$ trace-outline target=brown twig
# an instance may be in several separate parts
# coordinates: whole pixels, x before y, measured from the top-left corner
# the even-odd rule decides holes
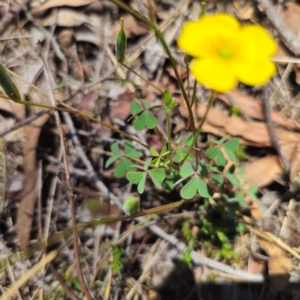
[[[30,1],[29,0],[25,0],[18,3],[19,4],[12,5],[12,3],[10,4],[9,9],[4,15],[0,23],[0,35],[2,35],[6,30],[9,26],[9,24],[13,22],[15,20],[17,13],[18,15],[21,11],[26,10],[26,7]]]
[[[58,273],[53,263],[51,262],[49,265],[52,272],[55,278],[59,283],[61,287],[70,299],[74,300],[78,300],[77,298],[67,286],[61,277]]]
[[[268,88],[267,86],[264,90],[263,95],[263,101],[265,113],[266,122],[269,130],[271,140],[273,145],[281,159],[286,174],[288,174],[290,170],[290,164],[281,146],[275,130],[271,115],[270,97],[268,92]]]
[[[62,130],[61,121],[58,112],[54,110],[54,113],[61,142],[62,148],[62,152],[63,160],[65,168],[66,185],[67,191],[67,195],[70,207],[71,220],[73,231],[73,241],[75,262],[79,280],[85,295],[88,300],[92,300],[93,298],[90,293],[88,286],[86,284],[82,271],[80,264],[79,249],[78,240],[78,236],[76,228],[76,223],[75,208],[73,196],[72,186],[68,164],[66,149],[64,138],[64,135]],[[52,91],[48,70],[49,70],[48,66],[47,61],[41,53],[41,58],[43,62],[44,66],[44,72],[47,84],[49,88],[50,92],[49,94],[52,105],[55,105],[55,100]]]

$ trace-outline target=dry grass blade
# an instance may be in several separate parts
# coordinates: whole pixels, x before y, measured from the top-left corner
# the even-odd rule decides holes
[[[33,267],[25,274],[12,286],[7,290],[6,290],[5,294],[0,297],[0,300],[6,300],[11,299],[11,298],[20,287],[22,286],[39,271],[42,269],[56,257],[58,253],[57,251],[52,251]]]

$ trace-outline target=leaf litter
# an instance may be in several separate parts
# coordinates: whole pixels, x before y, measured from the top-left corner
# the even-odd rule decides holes
[[[6,64],[22,77],[49,93],[44,87],[43,68],[37,55],[39,47],[33,41],[39,34],[49,57],[53,88],[57,98],[63,99],[69,93],[73,93],[79,85],[79,80],[71,66],[78,64],[71,55],[64,62],[58,59],[42,27],[57,39],[63,26],[75,32],[76,53],[83,68],[89,69],[89,75],[81,80],[99,79],[114,68],[114,63],[109,57],[106,46],[113,47],[119,26],[118,17],[124,17],[126,34],[129,39],[129,56],[134,57],[132,67],[158,82],[161,89],[170,88],[173,95],[178,88],[174,82],[174,75],[156,39],[131,16],[108,5],[108,11],[92,12],[84,9],[97,2],[88,0],[64,1],[51,0],[44,2],[33,1],[30,12],[41,27],[28,20],[22,30],[32,34],[31,43],[25,39],[9,40],[1,45],[1,63]],[[6,161],[6,166],[0,169],[2,179],[8,174],[16,177],[22,172],[25,177],[23,191],[19,193],[6,193],[1,221],[6,224],[1,231],[1,242],[14,251],[19,245],[23,249],[41,237],[37,232],[49,230],[50,234],[71,227],[62,166],[59,156],[59,141],[51,112],[24,126],[15,139],[13,132],[3,138],[4,146],[0,150]],[[89,282],[96,298],[104,294],[101,280],[115,288],[121,280],[119,299],[132,299],[134,293],[156,299],[165,295],[184,298],[187,294],[184,284],[191,290],[196,286],[196,274],[202,272],[203,288],[213,298],[215,292],[204,284],[211,279],[209,271],[195,265],[176,273],[177,261],[180,257],[168,243],[164,244],[145,225],[122,222],[106,229],[104,225],[94,230],[88,228],[81,236],[81,256],[88,267],[101,271],[105,275],[99,280]],[[218,105],[211,109],[203,128],[202,140],[206,142],[230,135],[246,147],[245,176],[259,187],[261,192],[271,191],[280,197],[285,187],[280,176],[284,172],[269,133],[259,91],[241,87],[227,95],[217,95]],[[141,198],[141,206],[143,210],[176,201],[181,198],[174,191],[170,194],[160,190],[162,182],[166,175],[163,170],[130,170],[129,183],[118,178],[129,165],[124,155],[137,159],[148,153],[129,151],[125,140],[108,129],[76,116],[72,118],[83,148],[97,175],[112,194],[124,201],[133,189],[131,183],[138,183],[138,190],[145,191]],[[155,110],[151,108],[161,96],[143,86],[135,90],[130,82],[115,81],[120,75],[116,75],[100,85],[88,89],[69,100],[72,104],[118,128],[126,130],[146,141],[159,153],[162,144],[152,131],[136,131],[145,128],[153,129],[158,123],[163,129],[164,123],[158,117]],[[249,251],[264,252],[269,282],[269,292],[273,295],[288,287],[290,276],[297,269],[295,260],[290,253],[271,242],[260,240],[253,243],[249,233],[243,233],[242,253],[248,253],[237,262],[232,258],[221,258],[221,263],[233,265],[238,270],[243,268],[251,271],[261,260],[252,258]],[[96,204],[92,209],[99,211],[101,215],[120,215],[121,211],[115,206],[110,204],[107,196],[99,191],[87,173],[84,163],[72,143],[70,136],[65,134],[68,156],[73,181],[76,204],[76,217],[79,223],[89,220],[92,215],[87,207]],[[191,203],[155,221],[163,229],[188,244],[197,243],[197,237],[210,229],[208,222],[200,226],[194,215],[198,205]],[[288,160],[291,164],[291,181],[299,174],[299,124],[292,113],[288,119],[280,112],[282,104],[274,103],[271,114],[276,134]],[[155,4],[163,23],[167,24],[165,31],[166,38],[170,44],[182,76],[186,80],[187,74],[173,43],[183,20],[188,14],[187,7],[178,18],[172,14],[180,9],[169,1]],[[211,191],[200,171],[189,170],[187,177],[183,169],[183,197],[192,199],[197,193],[204,197],[211,197]],[[15,122],[22,122],[39,113],[42,109],[28,109],[14,102],[8,104],[7,100],[1,98],[1,111],[3,115],[0,126],[13,117]],[[55,260],[58,269],[69,276],[71,283],[76,286],[77,275],[68,269],[73,263],[74,258],[66,237],[66,247]],[[125,250],[124,254],[113,252],[114,256],[128,258],[127,269],[122,270],[122,276],[109,270],[111,266],[107,254],[113,243],[121,245]],[[234,1],[226,7],[242,19],[258,22],[253,3],[243,4]],[[23,99],[46,104],[47,100],[22,81],[14,79]],[[268,225],[260,225],[261,230],[273,232],[278,219],[287,213],[287,200],[283,200],[277,211],[270,219]],[[127,122],[130,112],[130,105],[137,99],[145,99],[150,106],[138,112],[132,123]],[[283,18],[294,32],[298,30],[293,19],[300,5],[290,4],[283,14]],[[42,281],[45,300],[59,296],[50,290],[56,278],[52,274],[49,279]],[[197,244],[196,251],[217,260],[215,245],[206,246],[204,242]],[[260,211],[266,205],[262,197],[252,204],[257,213],[250,212],[255,223],[264,220]],[[198,100],[195,110],[198,122],[204,115],[206,104]],[[209,155],[222,166],[222,151],[216,147]],[[222,5],[208,0],[207,7],[208,12],[224,9]],[[186,109],[181,97],[175,96],[182,116],[187,117]],[[42,160],[42,187],[38,185],[37,160]],[[18,154],[22,156],[24,163],[14,170],[11,161],[17,161]],[[225,154],[234,160],[234,152],[230,144],[224,147]],[[241,239],[224,243],[238,251]],[[187,153],[183,145],[177,153],[176,163]],[[191,5],[191,11],[199,8],[199,3],[183,1],[182,5]],[[235,182],[239,178],[226,170],[227,180]],[[79,286],[71,290],[79,298],[84,297]],[[33,266],[34,262],[28,259],[23,262],[25,270]],[[32,296],[23,286],[19,291],[22,297]],[[293,235],[298,242],[298,225],[294,221]],[[189,218],[185,229],[180,227],[182,217]],[[32,277],[27,284],[34,290],[36,277]],[[132,233],[138,230],[143,231],[143,237],[138,239]],[[187,261],[192,252],[187,248],[183,254]],[[118,85],[123,88],[119,91],[110,92],[110,88]],[[9,25],[17,32],[21,28],[13,22]],[[161,276],[163,267],[169,270],[167,277]],[[1,285],[6,288],[13,284],[11,279]],[[117,160],[122,157],[123,166],[118,170]],[[159,286],[147,278],[152,278],[163,282]],[[238,107],[238,116],[232,114],[232,107]],[[142,2],[135,9],[148,9]],[[220,214],[231,213],[229,205]],[[148,40],[152,41],[144,49],[140,46]],[[163,283],[171,280],[178,288]],[[219,177],[215,177],[215,185],[222,184]],[[53,196],[54,206],[45,200]],[[49,229],[45,227],[44,218],[48,218]],[[293,70],[297,79],[298,73],[297,64]],[[110,141],[119,148],[110,149]],[[94,66],[102,61],[97,73]],[[122,236],[128,237],[127,242],[122,244]],[[185,237],[188,232],[190,228],[190,242]],[[52,182],[53,177],[58,179],[55,187]],[[172,114],[174,126],[179,124]],[[218,217],[213,217],[212,222],[218,223]],[[222,292],[224,287],[218,285],[217,290]],[[294,220],[300,214],[294,210]],[[225,275],[217,272],[216,279]],[[206,94],[200,86],[198,93]],[[236,293],[240,294],[243,290],[241,286]],[[19,237],[16,242],[13,232]],[[148,287],[144,291],[142,283]],[[65,62],[68,68],[62,69]],[[14,273],[17,279],[21,274]],[[295,90],[293,82],[289,85]],[[68,70],[67,75],[61,70]],[[68,126],[64,125],[68,134]]]

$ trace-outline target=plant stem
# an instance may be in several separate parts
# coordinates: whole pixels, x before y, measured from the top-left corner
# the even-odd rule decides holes
[[[170,151],[171,151],[171,125],[170,114],[166,112],[167,128],[167,133],[168,137],[167,142],[167,150]]]
[[[196,98],[196,92],[197,82],[195,79],[193,89],[193,93],[192,98],[191,105],[192,107],[194,103]]]
[[[209,111],[215,99],[216,92],[212,90],[211,93],[211,95],[205,112],[194,135],[194,139],[193,142],[190,147],[186,155],[183,160],[183,162],[185,161],[188,156],[191,152],[194,147],[197,143],[198,138],[201,132],[202,127],[207,117]],[[196,157],[197,159],[197,156]]]
[[[133,141],[148,149],[149,149],[148,145],[147,145],[143,143],[139,140],[134,138],[125,132],[114,127],[89,115],[75,109],[66,104],[63,105],[67,108],[62,108],[54,106],[41,104],[36,103],[32,102],[28,102],[22,100],[17,102],[18,103],[30,106],[43,107],[43,108],[52,109],[56,111],[60,111],[67,112],[72,114],[79,115],[92,121],[100,124],[116,132]],[[6,98],[9,99],[11,98]]]
[[[155,89],[162,94],[163,94],[163,90],[159,88],[152,83],[147,79],[141,75],[133,69],[125,64],[126,63],[121,62],[119,63],[131,72],[133,73],[144,81],[150,85]]]
[[[188,96],[185,90],[183,83],[176,66],[176,63],[166,42],[162,34],[156,25],[153,25],[152,27],[156,35],[156,36],[160,41],[165,51],[169,58],[172,67],[175,73],[178,83],[183,95],[186,104],[188,109],[190,121],[191,123],[193,133],[195,134],[196,129],[195,126],[194,116],[192,110],[192,108],[189,102]]]

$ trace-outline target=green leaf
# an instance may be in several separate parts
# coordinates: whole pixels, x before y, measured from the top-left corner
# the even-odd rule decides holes
[[[151,104],[150,106],[149,102],[145,101],[147,100],[142,99],[141,100],[145,106],[146,109],[150,109],[151,108]]]
[[[145,163],[143,168],[145,171],[148,170],[149,166],[151,162],[151,158],[149,158]]]
[[[184,149],[180,147],[179,147],[176,152],[175,157],[174,159],[176,163],[180,163],[184,158],[187,153],[188,152]]]
[[[182,166],[180,170],[180,176],[185,178],[191,176],[193,173],[194,175],[194,170],[189,162],[185,162]]]
[[[132,158],[138,158],[142,156],[144,154],[140,151],[136,151],[133,144],[129,141],[126,141],[125,144],[125,155]]]
[[[146,173],[142,173],[143,176],[142,177],[137,187],[138,192],[141,194],[144,192],[144,188],[146,179]]]
[[[156,187],[161,189],[162,188],[161,184],[164,180],[166,176],[165,170],[163,169],[155,169],[157,170],[153,170],[149,171],[149,175],[154,183]]]
[[[204,161],[202,161],[204,160],[200,161],[200,163],[198,167],[198,173],[205,177],[209,176],[208,175],[208,170],[206,165]]]
[[[224,150],[228,156],[230,160],[230,161],[235,162],[236,160],[236,156],[234,152],[227,148],[224,148]]]
[[[246,201],[242,192],[235,192],[234,195],[234,199],[236,199],[240,206],[240,207],[244,208],[248,207],[248,205]]]
[[[6,69],[0,62],[0,85],[3,89],[8,97],[12,100],[16,102],[17,102],[21,101],[21,97],[19,91],[13,82],[10,77],[7,73]]]
[[[214,143],[218,145],[220,145],[224,143],[229,137],[229,135],[228,135],[226,136],[225,136],[219,140],[211,140],[210,142]]]
[[[219,187],[222,187],[224,183],[224,180],[222,175],[218,174],[213,174],[212,173],[211,178]]]
[[[147,111],[144,111],[133,123],[133,127],[137,130],[142,130],[146,127],[149,127],[147,128],[152,129],[156,127],[158,123],[157,119],[151,113]]]
[[[118,142],[113,142],[111,145],[111,152],[115,155],[113,156],[121,157],[121,153],[119,149],[119,147],[117,143]]]
[[[132,162],[125,158],[122,158],[121,160],[115,168],[114,171],[114,176],[118,178],[121,178],[125,176],[128,171],[135,171],[135,169],[132,165]]]
[[[212,166],[211,165],[210,170],[216,173],[222,173],[224,169],[224,167],[222,166]]]
[[[225,177],[226,175],[227,179],[231,182],[231,184],[237,187],[241,187],[241,184],[239,179],[234,175],[229,172],[226,172]]]
[[[230,150],[234,152],[238,150],[240,146],[240,144],[239,139],[235,138],[233,138],[233,139],[227,142],[223,145],[223,147]]]
[[[191,199],[196,195],[197,191],[197,183],[196,183],[198,176],[193,176],[193,178],[184,185],[180,192],[181,197],[185,199]]]
[[[138,114],[144,110],[142,106],[138,103],[135,101],[134,100],[131,104],[131,114],[134,115]]]
[[[145,174],[146,176],[146,174],[142,172],[130,171],[129,171],[126,176],[129,182],[133,183],[134,184],[138,184],[142,179]]]
[[[224,156],[224,155],[220,149],[219,149],[220,151],[217,156],[216,159],[216,164],[220,166],[225,166],[226,164],[226,160]]]
[[[121,157],[116,156],[112,156],[110,157],[109,157],[105,164],[105,168],[107,168],[115,161]]]
[[[193,134],[191,134],[184,140],[183,145],[187,146],[191,146],[194,140],[194,138]]]
[[[150,154],[155,157],[158,157],[159,155],[159,154],[155,148],[151,147],[150,150]]]
[[[213,192],[209,186],[204,182],[196,175],[195,174],[181,190],[180,193],[181,197],[185,199],[191,199],[196,195],[197,191],[203,197],[209,197],[213,195]]]
[[[221,150],[219,148],[213,147],[212,148],[208,148],[205,153],[207,157],[213,160],[215,159]]]
[[[156,117],[152,114],[150,112],[147,111],[143,113],[145,114],[145,119],[146,125],[149,129],[153,129],[157,126],[158,122]]]
[[[158,166],[159,168],[160,160],[162,159],[158,158],[156,158],[152,160],[151,163],[152,164],[157,168]]]
[[[249,186],[251,187],[247,189],[246,192],[253,201],[256,201],[257,199],[258,187],[255,185],[251,185],[253,186]]]

